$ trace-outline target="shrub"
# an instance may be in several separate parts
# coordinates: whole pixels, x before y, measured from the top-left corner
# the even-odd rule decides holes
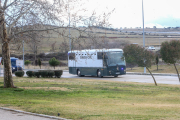
[[[38,78],[40,77],[40,72],[36,71],[35,73],[34,71],[34,76]]]
[[[63,70],[55,70],[54,73],[55,73],[55,77],[60,78],[63,72]]]
[[[27,66],[32,62],[28,60],[27,60],[23,63]]]
[[[34,76],[34,72],[32,71],[27,71],[26,73],[28,77],[33,77]]]
[[[24,75],[24,71],[16,71],[15,74],[16,77],[23,77]]]
[[[44,77],[48,77],[48,71],[44,70],[45,71],[40,71],[41,77],[46,78]]]
[[[55,72],[53,71],[48,71],[48,77],[52,77],[51,78],[55,75]]]
[[[54,56],[53,58],[49,60],[49,65],[54,67],[54,70],[56,66],[60,65],[60,61],[58,61]]]

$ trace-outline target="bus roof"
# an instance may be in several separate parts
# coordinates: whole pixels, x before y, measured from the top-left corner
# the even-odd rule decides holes
[[[71,53],[74,52],[72,53],[77,52],[104,52],[117,51],[124,51],[121,49],[86,49],[82,50],[76,50],[68,51],[68,53]]]

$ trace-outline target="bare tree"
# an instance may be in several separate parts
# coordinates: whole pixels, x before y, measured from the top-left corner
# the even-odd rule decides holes
[[[33,32],[31,33],[27,34],[31,36],[28,42],[25,43],[27,43],[29,48],[30,48],[30,51],[32,51],[34,55],[34,60],[33,64],[36,65],[38,64],[35,64],[37,60],[37,56],[36,58],[39,49],[41,48],[41,44],[42,44],[40,40],[42,37],[39,36],[39,34]]]
[[[0,38],[2,42],[2,55],[4,63],[4,87],[6,88],[11,87],[15,87],[13,83],[10,58],[10,51],[9,44],[12,40],[16,40],[22,36],[26,36],[23,34],[28,34],[29,32],[36,31],[36,32],[45,30],[52,29],[47,27],[41,28],[37,28],[32,22],[30,18],[34,15],[37,19],[36,23],[43,24],[49,24],[51,25],[56,24],[60,25],[63,21],[59,21],[59,16],[56,15],[62,11],[60,10],[67,7],[67,5],[61,0],[54,0],[49,3],[48,0],[0,0],[0,30],[1,30],[0,34]],[[30,26],[34,26],[35,27],[30,27]],[[64,7],[59,7],[62,6]],[[21,28],[23,27],[24,29]]]
[[[82,16],[78,16],[76,11],[75,10],[70,13],[69,10],[69,6],[70,4],[74,6],[78,3],[78,0],[67,0],[69,1],[61,0],[50,0],[52,1],[46,0],[0,0],[0,39],[2,42],[2,55],[4,63],[4,87],[6,88],[11,87],[15,87],[13,83],[13,81],[10,60],[10,49],[9,45],[11,41],[32,40],[36,40],[36,38],[33,38],[33,33],[36,33],[46,31],[48,35],[50,30],[52,30],[56,31],[59,35],[69,38],[69,36],[60,30],[58,29],[70,28],[78,31],[80,36],[83,33],[90,38],[95,41],[99,38],[97,37],[92,37],[96,35],[92,32],[94,30],[90,27],[100,25],[104,27],[109,25],[107,21],[109,16],[111,12],[100,17],[95,16],[95,11],[91,16],[93,17],[86,17],[89,18],[88,26],[86,25],[87,19],[83,19],[83,17]],[[89,28],[89,32],[85,31],[88,29],[84,29],[78,28],[76,23],[80,24],[81,23],[82,23]],[[69,16],[71,16],[71,25],[70,27],[67,23]],[[74,38],[70,38],[72,39],[72,43],[76,43],[76,39],[80,37],[76,37]],[[83,41],[80,41],[79,45],[83,43]],[[84,40],[84,43],[88,42]],[[78,22],[78,21],[82,21],[83,22]]]

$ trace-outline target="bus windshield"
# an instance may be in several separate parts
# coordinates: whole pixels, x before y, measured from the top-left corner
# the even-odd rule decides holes
[[[125,60],[123,56],[123,52],[108,52],[107,55],[108,56],[107,63],[108,66],[123,65],[125,65],[125,63],[126,65]]]

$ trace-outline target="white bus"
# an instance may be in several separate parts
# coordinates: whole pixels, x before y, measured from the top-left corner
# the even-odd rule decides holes
[[[123,56],[123,50],[121,49],[94,49],[90,50],[86,49],[88,50],[77,50],[69,51],[68,54],[68,61],[69,73],[78,75],[79,77],[87,75],[100,77],[107,76],[112,76],[117,77],[118,75],[122,75],[126,74],[126,64],[125,60]]]

